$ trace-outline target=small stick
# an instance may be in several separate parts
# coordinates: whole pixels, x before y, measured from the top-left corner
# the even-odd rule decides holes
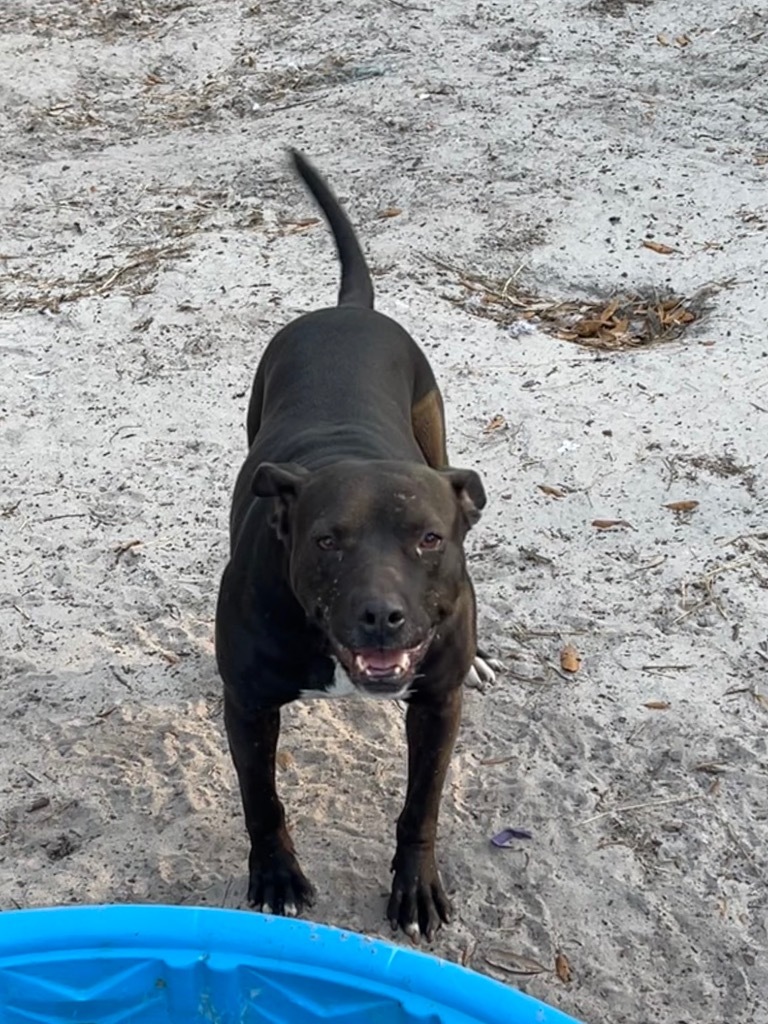
[[[668,555],[663,555],[656,559],[639,567],[630,573],[629,573],[627,578],[629,579],[633,578],[641,573],[657,567],[662,564],[667,560]]]
[[[578,823],[579,828],[605,817],[629,811],[645,809],[653,809],[664,806],[694,801],[702,798],[703,794],[697,794],[695,795],[690,795],[667,798],[659,801],[651,801],[633,804],[625,805],[600,813]]]
[[[124,686],[130,691],[132,691],[132,686],[113,666],[109,666],[110,671],[119,683]]]
[[[682,671],[689,670],[695,667],[695,666],[687,664],[665,664],[661,665],[642,665],[640,670],[649,672],[676,671]]]
[[[41,523],[72,518],[86,518],[89,513],[72,513],[68,514],[60,514],[46,517],[38,521]]]
[[[134,539],[120,544],[114,549],[116,553],[115,562],[115,566],[119,563],[123,555],[132,549],[142,544],[142,541],[138,539]]]
[[[405,11],[421,11],[431,13],[431,8],[424,7],[417,5],[410,5],[405,3],[400,0],[386,0],[391,4]]]

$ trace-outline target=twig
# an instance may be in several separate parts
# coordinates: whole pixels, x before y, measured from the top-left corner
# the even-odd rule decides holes
[[[407,12],[416,11],[432,13],[432,9],[430,8],[417,5],[412,5],[404,3],[400,0],[386,0],[391,4]]]
[[[112,666],[108,666],[111,672],[117,681],[127,688],[128,690],[132,692],[132,685]]]
[[[577,823],[577,827],[582,827],[600,819],[625,812],[646,809],[655,809],[659,807],[690,802],[697,800],[702,799],[704,794],[695,794],[668,798],[657,801],[653,801],[624,805],[605,811],[583,820]]]
[[[86,518],[89,513],[73,513],[69,514],[59,514],[43,518],[37,521],[42,523],[72,518]]]
[[[682,671],[689,670],[695,667],[694,665],[686,664],[668,664],[666,665],[645,665],[641,666],[641,671],[653,672],[672,671]]]
[[[768,541],[768,531],[757,531],[759,532],[741,534],[729,540],[720,540],[716,542],[726,546],[731,546],[747,540],[763,540]]]
[[[115,549],[116,554],[115,561],[115,565],[119,564],[122,556],[132,549],[143,544],[139,538],[119,544]]]
[[[627,579],[631,579],[644,572],[659,566],[667,560],[668,556],[666,555],[662,555],[656,559],[640,566],[627,575]]]

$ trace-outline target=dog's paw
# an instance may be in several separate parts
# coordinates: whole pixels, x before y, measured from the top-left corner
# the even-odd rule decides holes
[[[482,690],[486,685],[495,683],[497,677],[496,673],[503,670],[503,663],[497,659],[492,658],[482,651],[478,650],[472,666],[467,676],[466,683],[470,686]]]
[[[249,864],[249,872],[248,903],[252,908],[265,913],[295,918],[304,908],[312,905],[315,898],[314,888],[303,873],[294,854],[286,849],[271,850],[265,857],[252,852]]]
[[[392,867],[395,875],[386,914],[393,929],[401,928],[414,944],[418,944],[422,936],[431,942],[443,923],[450,923],[452,908],[443,888],[442,882],[432,853],[405,850],[397,852]]]

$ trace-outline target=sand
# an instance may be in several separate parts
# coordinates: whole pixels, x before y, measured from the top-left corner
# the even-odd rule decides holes
[[[433,952],[504,979],[590,1023],[763,1024],[768,1020],[768,751],[768,442],[766,24],[755,5],[674,0],[553,0],[515,5],[424,0],[296,5],[280,0],[5,0],[0,11],[2,175],[0,435],[2,439],[0,582],[0,904],[6,908],[109,900],[243,907],[247,843],[226,742],[211,638],[215,596],[226,555],[229,494],[245,448],[244,416],[252,374],[269,336],[296,313],[334,301],[338,273],[326,228],[285,164],[285,146],[302,147],[328,175],[357,224],[375,275],[378,308],[400,320],[426,348],[445,393],[452,461],[483,473],[490,505],[468,542],[483,641],[506,665],[495,684],[467,691],[464,722],[442,804],[439,858],[458,918],[432,945]],[[405,768],[401,707],[316,701],[286,711],[279,782],[304,868],[318,888],[315,920],[389,937],[383,914]],[[528,315],[533,298],[604,303],[618,291],[641,294],[655,309],[669,292],[688,299],[712,284],[703,312],[674,341],[604,350],[556,336]],[[518,310],[461,284],[461,271],[529,293]],[[505,826],[532,833],[496,850],[488,839]],[[565,645],[578,649],[579,671],[560,668]]]

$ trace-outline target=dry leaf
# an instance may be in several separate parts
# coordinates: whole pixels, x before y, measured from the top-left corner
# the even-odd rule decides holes
[[[648,239],[644,239],[642,242],[642,246],[652,250],[653,251],[660,254],[667,255],[676,253],[678,250],[663,243]]]
[[[625,520],[597,519],[592,521],[592,526],[599,530],[607,530],[618,527],[630,527],[631,524]]]
[[[378,212],[377,217],[381,219],[391,218],[398,216],[402,213],[402,209],[395,207],[388,207]]]
[[[513,974],[526,975],[535,975],[545,972],[546,968],[538,962],[530,958],[499,949],[491,949],[485,957],[486,962],[492,966]]]
[[[762,166],[768,164],[768,153],[757,153],[754,158],[754,162],[759,166]]]
[[[602,320],[590,319],[584,319],[574,324],[574,330],[579,337],[592,337],[599,333],[605,325]]]
[[[571,981],[572,977],[572,968],[565,954],[558,950],[555,960],[555,971],[558,977],[562,982],[567,983]]]
[[[650,700],[652,701],[645,702],[644,705],[647,709],[656,710],[668,710],[671,706],[668,701],[658,700]]]
[[[490,433],[507,427],[507,423],[503,415],[498,414],[493,417],[483,429],[483,433]]]
[[[675,512],[689,512],[695,509],[699,506],[699,502],[696,500],[682,500],[665,504],[664,507]]]
[[[276,763],[281,770],[286,770],[294,765],[294,759],[290,751],[283,749],[279,749],[276,755]]]
[[[568,644],[561,650],[560,657],[560,664],[563,671],[573,673],[577,672],[580,668],[581,664],[581,657],[577,649],[573,645]]]
[[[664,326],[686,324],[694,322],[696,318],[695,314],[686,309],[679,308],[666,313],[660,318]]]
[[[546,495],[559,499],[565,497],[567,492],[559,488],[545,484],[538,484],[537,487]]]
[[[690,44],[691,40],[687,35],[680,35],[675,38],[675,42],[678,47],[683,48]]]
[[[668,47],[670,44],[670,39],[663,33],[659,33],[656,37],[657,41],[661,46]]]
[[[614,298],[605,308],[600,315],[600,319],[603,323],[607,323],[608,321],[612,320],[621,303],[618,298]]]

